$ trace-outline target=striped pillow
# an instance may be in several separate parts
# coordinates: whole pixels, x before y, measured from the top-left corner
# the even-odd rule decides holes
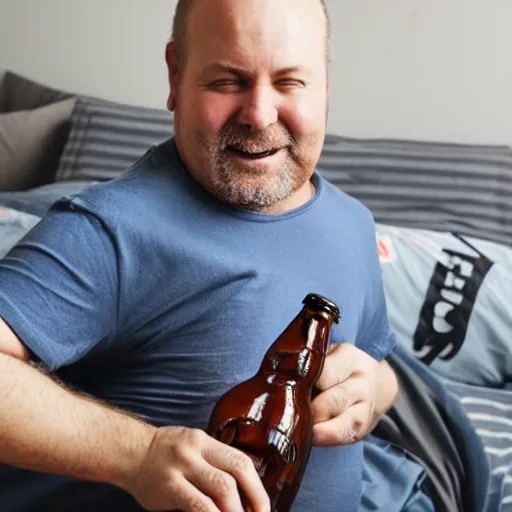
[[[70,134],[60,160],[55,181],[64,181],[75,180],[90,181],[94,180],[103,181],[115,178],[135,163],[150,147],[167,139],[173,134],[172,114],[165,110],[138,107],[82,97],[78,100],[72,115]]]
[[[457,396],[477,433],[482,440],[491,465],[493,480],[493,488],[502,495],[498,501],[502,501],[493,510],[507,511],[512,512],[512,391],[508,389],[498,389],[472,386],[448,380],[444,382],[450,391]]]
[[[479,146],[406,141],[376,140],[359,140],[327,135],[318,168],[324,177],[349,194],[361,200],[373,213],[377,221],[386,224],[435,230],[457,232],[512,245],[512,149],[505,146]]]

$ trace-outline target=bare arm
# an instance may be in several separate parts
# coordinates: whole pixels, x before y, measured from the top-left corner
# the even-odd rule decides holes
[[[133,467],[142,460],[150,445],[156,429],[134,418],[105,406],[86,397],[71,392],[26,362],[29,353],[0,318],[0,400],[0,462],[29,469],[63,475],[122,486],[125,479],[137,469]]]
[[[242,509],[238,488],[245,493],[254,512],[268,512],[270,508],[268,496],[250,458],[238,450],[223,444],[199,430],[176,427],[156,428],[88,397],[70,391],[28,363],[29,352],[0,317],[0,462],[13,466],[80,479],[108,483],[122,488],[131,494],[146,510],[210,510],[214,512],[233,512]]]

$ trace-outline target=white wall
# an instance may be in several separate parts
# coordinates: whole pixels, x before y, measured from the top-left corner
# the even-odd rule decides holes
[[[164,46],[169,36],[175,1],[171,0],[0,0],[0,68],[13,70],[42,82],[63,89],[131,103],[164,108],[166,97],[166,80],[164,56]]]
[[[470,142],[512,143],[512,0],[328,0],[333,20],[334,71],[329,131],[355,136],[400,137]],[[10,69],[59,88],[141,105],[164,107],[167,91],[163,51],[170,29],[175,0],[0,0],[0,68]]]

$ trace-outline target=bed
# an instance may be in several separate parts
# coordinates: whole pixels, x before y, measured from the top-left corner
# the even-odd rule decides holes
[[[390,321],[397,335],[399,348],[422,368],[435,375],[469,420],[485,454],[489,477],[486,487],[486,511],[512,511],[512,149],[506,146],[445,144],[413,141],[352,139],[328,134],[317,170],[329,181],[360,200],[372,211],[376,221],[376,246],[379,253]],[[8,71],[0,88],[0,258],[37,223],[55,200],[119,175],[132,165],[147,149],[171,136],[173,131],[172,115],[167,111],[126,105],[58,90]]]

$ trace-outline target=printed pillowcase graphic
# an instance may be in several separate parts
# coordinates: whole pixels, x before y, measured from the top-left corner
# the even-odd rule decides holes
[[[406,228],[377,224],[377,243],[390,322],[400,344],[440,375],[469,384],[501,387],[512,380],[512,248],[496,243],[452,233]]]

